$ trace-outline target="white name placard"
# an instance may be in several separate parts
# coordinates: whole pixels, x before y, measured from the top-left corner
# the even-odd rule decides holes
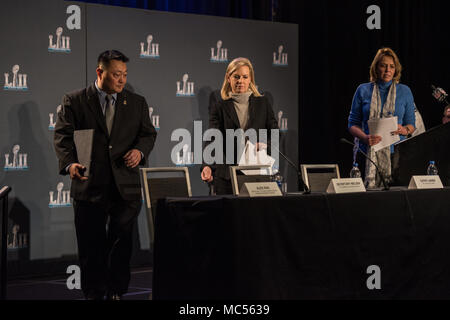
[[[283,196],[276,182],[248,182],[243,184],[239,193],[239,196],[256,197]]]
[[[418,175],[416,176],[412,176],[409,184],[408,189],[442,189],[443,185],[438,175]]]
[[[361,178],[346,178],[336,179],[336,178],[331,180],[327,189],[327,193],[347,193],[362,192],[366,192],[363,182]]]

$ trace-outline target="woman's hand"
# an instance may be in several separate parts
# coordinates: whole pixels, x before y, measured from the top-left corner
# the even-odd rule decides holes
[[[409,128],[405,127],[407,126],[403,126],[399,124],[398,125],[398,129],[395,131],[391,132],[391,134],[396,134],[406,136],[410,133]]]
[[[267,144],[259,142],[256,144],[256,150],[258,151],[262,150],[267,149]]]
[[[369,144],[367,145],[372,146],[378,144],[382,139],[382,137],[377,135],[367,135],[367,139],[366,144]]]
[[[353,125],[355,126],[350,127],[349,131],[353,136],[357,138],[364,143],[370,146],[376,145],[377,144],[382,140],[381,136],[375,135],[367,135],[359,126]]]
[[[203,181],[208,182],[209,182],[213,181],[212,171],[210,167],[209,166],[205,166],[202,171],[201,173],[201,177]]]

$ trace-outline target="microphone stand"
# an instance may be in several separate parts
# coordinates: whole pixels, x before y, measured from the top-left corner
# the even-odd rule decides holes
[[[389,190],[389,188],[390,188],[386,182],[382,173],[382,172],[377,165],[366,153],[361,150],[359,146],[351,142],[344,138],[339,139],[342,143],[346,143],[352,145],[352,146],[357,148],[357,152],[358,151],[365,156],[365,158],[369,160],[376,168],[379,175],[382,181],[384,188],[381,190]]]
[[[270,147],[276,150],[275,151],[279,153],[288,163],[290,165],[294,168],[297,174],[298,181],[304,191],[303,190],[303,194],[310,194],[311,192],[310,188],[306,185],[302,177],[301,173],[297,168],[295,164],[285,155],[278,149],[276,147],[272,146]]]

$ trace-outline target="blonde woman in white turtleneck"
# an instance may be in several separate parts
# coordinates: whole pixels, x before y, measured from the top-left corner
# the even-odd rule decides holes
[[[256,88],[254,70],[250,61],[246,58],[235,58],[228,66],[225,75],[221,91],[221,101],[213,103],[209,106],[209,128],[215,128],[222,132],[224,140],[223,148],[224,156],[224,163],[226,160],[226,129],[242,129],[245,131],[251,128],[256,130],[263,129],[268,129],[268,139],[270,139],[270,129],[278,129],[278,125],[271,106],[267,98],[261,95]],[[230,180],[229,167],[230,164],[215,164],[210,166],[208,165],[203,166],[201,174],[202,180],[214,183],[216,194],[232,194],[232,188]],[[266,147],[265,142],[257,142],[257,148],[261,148]],[[233,160],[235,164],[237,156],[235,151]]]

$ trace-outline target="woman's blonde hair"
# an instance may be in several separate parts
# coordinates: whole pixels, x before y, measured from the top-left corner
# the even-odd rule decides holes
[[[379,77],[377,71],[377,67],[379,62],[386,56],[390,57],[393,59],[395,67],[395,72],[393,77],[393,81],[396,83],[400,82],[402,67],[398,58],[394,51],[390,48],[385,47],[387,48],[383,48],[379,49],[377,53],[372,62],[370,69],[370,80],[371,82],[375,82],[379,80]]]
[[[230,62],[227,68],[221,90],[221,96],[224,101],[230,98],[229,94],[232,90],[229,82],[228,83],[228,78],[238,69],[243,66],[248,66],[250,73],[250,78],[251,76],[249,87],[252,92],[254,96],[261,96],[256,87],[255,81],[254,70],[252,65],[249,59],[241,57],[239,57]]]

